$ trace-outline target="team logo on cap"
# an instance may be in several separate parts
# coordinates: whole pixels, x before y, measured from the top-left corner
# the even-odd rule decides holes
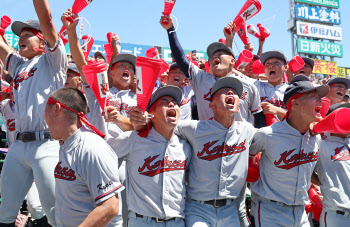
[[[275,166],[279,168],[288,170],[297,166],[302,165],[307,163],[316,162],[318,158],[318,150],[317,152],[313,152],[305,153],[303,148],[299,153],[292,153],[297,149],[291,149],[293,150],[283,152],[283,153],[279,155],[281,156],[279,160],[274,162]]]
[[[350,151],[348,149],[344,149],[345,146],[341,146],[343,147],[339,147],[334,149],[335,153],[331,158],[332,161],[346,161],[350,159]]]
[[[197,153],[197,156],[201,159],[209,161],[212,161],[216,159],[234,154],[240,153],[246,150],[246,140],[242,141],[244,142],[234,144],[230,146],[225,143],[227,142],[224,142],[220,145],[214,146],[218,140],[215,141],[206,143],[204,146],[203,150]]]
[[[139,173],[146,176],[152,177],[158,174],[165,172],[182,170],[184,171],[187,165],[188,161],[188,159],[184,160],[176,160],[170,161],[167,155],[164,159],[156,159],[160,156],[158,155],[152,157],[150,156],[143,160],[145,161],[142,167],[139,167],[138,170]]]

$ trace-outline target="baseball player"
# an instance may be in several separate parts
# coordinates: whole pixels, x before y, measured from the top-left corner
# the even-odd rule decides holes
[[[52,138],[63,141],[59,154],[59,160],[54,171],[56,182],[56,194],[55,213],[57,226],[105,226],[118,214],[119,208],[118,193],[125,188],[119,181],[118,168],[118,158],[113,151],[102,138],[91,131],[94,130],[97,134],[99,133],[87,120],[84,114],[87,112],[87,104],[84,95],[78,90],[74,88],[62,88],[52,93],[49,98],[45,110],[45,118],[51,133]],[[109,226],[116,226],[113,222]]]
[[[178,40],[175,29],[174,30],[172,19],[168,16],[162,16],[160,22],[163,28],[167,30],[169,39],[170,46],[176,62],[185,75],[190,80],[190,84],[196,96],[199,119],[202,120],[207,120],[213,117],[213,111],[209,108],[211,89],[214,83],[220,78],[231,75],[233,71],[235,76],[240,76],[240,73],[234,69],[235,59],[234,54],[231,49],[226,46],[225,44],[217,42],[213,43],[208,46],[207,52],[209,59],[209,64],[212,74],[207,73],[201,70],[187,59],[186,58],[183,50]],[[258,91],[254,85],[242,80],[244,90],[240,102],[241,107],[238,114],[236,114],[236,120],[245,120],[249,122],[253,122],[252,114],[254,117],[254,124],[260,127],[262,123],[265,119],[261,112],[261,108],[260,104]],[[169,20],[168,24],[163,23],[164,17],[165,17]]]
[[[129,211],[128,220],[128,226],[185,226],[184,222],[185,196],[185,171],[189,164],[191,157],[191,147],[186,141],[179,138],[173,133],[177,124],[180,113],[179,104],[182,98],[182,92],[178,87],[172,86],[164,86],[155,91],[151,98],[148,112],[155,116],[150,119],[147,129],[141,132],[134,131],[124,132],[117,138],[112,138],[107,140],[119,157],[125,159],[127,172],[126,185],[127,202]],[[143,118],[141,108],[135,107],[131,113],[136,114],[140,114]]]
[[[304,65],[301,69],[298,70],[293,74],[298,75],[306,75],[304,76],[309,77],[312,73],[314,65],[314,60],[310,58],[306,57],[302,57],[302,60],[303,58],[305,64]]]
[[[327,81],[326,84],[330,86],[330,92],[328,93],[326,97],[329,99],[330,99],[330,104],[333,105],[342,101],[343,101],[344,96],[346,95],[347,89],[349,89],[350,87],[350,79],[346,78],[345,78],[335,77],[337,78],[333,78]]]
[[[81,90],[82,86],[82,83],[80,73],[75,63],[70,63],[67,72],[67,79],[65,84],[64,87],[69,87],[76,88],[79,90]]]
[[[255,226],[310,226],[306,215],[304,206],[308,201],[308,191],[310,187],[311,176],[318,157],[320,146],[320,135],[313,136],[309,129],[311,123],[319,121],[322,117],[320,113],[322,104],[320,100],[329,92],[329,85],[314,87],[312,83],[308,81],[296,81],[288,86],[285,93],[283,101],[287,104],[287,112],[285,120],[275,123],[269,127],[265,127],[258,130],[254,136],[253,141],[250,147],[250,153],[254,155],[262,151],[260,162],[260,177],[256,183],[252,186],[252,192],[256,194],[256,199],[254,208]]]
[[[182,86],[182,85],[185,78],[184,74],[176,63],[174,63],[170,65],[169,72],[167,78],[167,85],[171,85],[179,87],[181,89],[183,96],[182,100],[180,104],[180,115],[179,120],[191,120],[192,118],[192,113],[193,99],[194,93],[190,85]]]
[[[333,133],[324,140],[322,140],[319,154],[318,161],[315,167],[315,172],[317,173],[319,184],[323,197],[322,204],[323,202],[323,209],[320,220],[321,227],[332,226],[345,226],[349,225],[350,209],[350,184],[349,186],[350,179],[349,175],[350,167],[350,151],[349,153],[350,145],[350,134],[339,134]],[[335,108],[331,108],[330,113],[336,109],[341,108],[350,108],[350,103],[342,104]]]
[[[272,114],[276,116],[281,120],[285,116],[286,112],[286,106],[283,101],[284,93],[289,84],[283,83],[283,75],[287,69],[286,62],[286,57],[282,52],[278,51],[269,51],[264,53],[260,56],[260,60],[265,67],[265,75],[268,81],[256,80],[254,83],[258,89],[260,94],[261,104],[263,107],[263,114]]]
[[[12,52],[0,36],[0,57],[5,63],[6,69],[13,78],[16,122],[16,128],[15,139],[6,158],[2,171],[1,187],[2,197],[0,208],[0,223],[12,226],[16,218],[20,206],[34,179],[38,189],[41,203],[50,224],[56,226],[53,210],[55,200],[54,195],[54,167],[57,163],[58,157],[59,143],[50,139],[50,134],[44,118],[44,107],[50,93],[63,86],[66,80],[67,60],[64,46],[60,39],[52,21],[50,8],[47,0],[33,0],[34,6],[40,21],[29,21],[25,23],[17,21],[12,24],[12,31],[19,36],[19,56]],[[18,187],[18,182],[21,182],[21,187]],[[28,58],[27,62],[21,58]]]

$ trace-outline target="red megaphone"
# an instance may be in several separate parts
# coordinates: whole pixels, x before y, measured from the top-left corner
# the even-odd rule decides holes
[[[350,117],[349,119],[350,113],[350,109],[348,108],[340,108],[333,111],[333,112],[323,119],[316,124],[314,125],[313,130],[314,132],[318,132],[320,133],[324,132],[335,133],[341,134],[350,133]]]
[[[330,99],[329,99],[325,97],[321,98],[322,107],[320,111],[320,113],[322,116],[322,118],[325,118],[326,115],[329,110],[330,106]]]
[[[165,0],[165,2],[163,14],[164,16],[166,15],[170,16],[171,13],[175,4],[176,0]],[[169,20],[165,18],[164,17],[163,23],[168,24],[169,22]]]
[[[251,18],[258,13],[261,9],[261,5],[259,1],[257,0],[247,0],[247,1],[242,8],[236,17],[233,22],[237,26]],[[229,29],[225,29],[226,32],[230,34],[231,34],[231,31]]]
[[[220,42],[226,45],[226,39],[222,38],[220,38],[219,41]]]
[[[105,44],[104,45],[104,49],[106,54],[107,62],[108,63],[110,64],[112,59],[113,53],[113,48],[111,44],[109,43]]]
[[[236,28],[236,33],[237,33],[244,44],[245,45],[247,45],[249,42],[248,34],[246,24],[247,23],[243,22],[238,26]]]
[[[258,180],[260,176],[259,165],[260,156],[261,155],[257,154],[253,157],[249,157],[248,168],[248,172],[246,180],[248,182],[254,182]]]
[[[9,17],[5,15],[4,14],[1,18],[0,29],[0,35],[3,36],[4,36],[5,33],[5,29],[11,24],[11,21],[10,17]]]
[[[93,37],[86,35],[84,35],[81,40],[83,53],[86,60],[89,55],[91,49],[94,42],[94,41]]]
[[[209,62],[207,60],[205,63],[205,69],[208,74],[210,70]]]
[[[153,48],[148,49],[145,54],[146,54],[146,57],[158,59],[160,59],[159,53],[157,48],[155,47],[151,47]]]
[[[302,68],[303,67],[305,63],[303,59],[299,56],[295,56],[289,61],[288,65],[290,69],[291,72],[293,73],[298,70]]]
[[[264,39],[270,36],[270,30],[266,28],[259,23],[257,25],[259,29],[260,33],[260,37],[263,39]]]
[[[246,50],[243,50],[240,54],[234,68],[239,71],[242,71],[246,66],[248,64],[253,60],[253,55],[250,51]]]
[[[115,33],[111,32],[107,33],[107,39],[108,43],[111,43],[112,41],[113,36],[115,36]]]
[[[268,126],[273,125],[271,124],[278,122],[279,120],[274,116],[276,115],[270,114],[265,114],[266,124]]]
[[[260,60],[256,60],[252,65],[252,72],[257,75],[265,73],[265,66],[262,64]]]
[[[248,32],[250,34],[256,37],[256,38],[260,38],[260,34],[256,28],[253,24],[251,24],[247,26]]]
[[[318,221],[320,220],[320,216],[323,208],[322,200],[321,200],[320,196],[316,190],[312,185],[308,191],[310,199],[314,205],[312,210],[314,218]]]

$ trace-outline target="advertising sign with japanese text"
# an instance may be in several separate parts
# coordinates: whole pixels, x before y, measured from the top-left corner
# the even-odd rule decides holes
[[[331,10],[320,8],[312,7],[304,5],[295,5],[296,11],[295,16],[296,14],[296,18],[300,19],[311,20],[317,22],[322,22],[326,23],[339,24],[341,23],[340,12],[335,10]]]
[[[296,2],[298,2],[314,5],[324,6],[326,7],[339,8],[339,0],[296,0]]]
[[[299,37],[298,42],[298,52],[301,53],[305,53],[317,55],[321,55],[339,57],[343,57],[343,48],[342,44],[326,42],[314,41],[315,40],[300,39]]]
[[[345,77],[348,75],[350,75],[350,68],[344,67],[338,67],[338,72],[336,76],[339,77],[347,78]]]
[[[171,63],[172,61],[171,53],[171,49],[166,47],[163,47],[162,50],[162,55],[163,61],[164,59],[167,63]],[[203,58],[207,60],[208,58],[207,53],[203,51],[197,51],[197,55],[196,53],[197,58]],[[191,51],[193,50],[184,50],[185,54],[187,55],[191,55]]]
[[[337,70],[338,72],[337,66],[337,62],[333,61],[327,61],[323,60],[313,59],[314,60],[314,64],[313,73],[316,74],[334,75],[337,75]]]
[[[297,35],[302,36],[325,39],[341,41],[342,39],[342,28],[340,27],[326,26],[328,25],[310,23],[297,21]]]
[[[145,56],[145,52],[149,49],[153,47],[154,46],[141,45],[137,44],[121,43],[121,53],[127,53],[132,54],[136,56]],[[103,41],[95,40],[90,52],[89,56],[93,56],[95,52],[100,51],[104,56],[106,55],[104,49],[103,45],[108,43],[106,42],[108,41]]]

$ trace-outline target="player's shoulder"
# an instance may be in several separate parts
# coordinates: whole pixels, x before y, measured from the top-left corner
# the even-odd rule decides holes
[[[250,123],[246,121],[235,121],[235,127],[236,127],[243,130],[248,131],[254,131],[254,133],[257,129]]]
[[[201,121],[193,120],[179,120],[177,126],[175,127],[182,128],[191,128],[195,129],[200,122]]]

